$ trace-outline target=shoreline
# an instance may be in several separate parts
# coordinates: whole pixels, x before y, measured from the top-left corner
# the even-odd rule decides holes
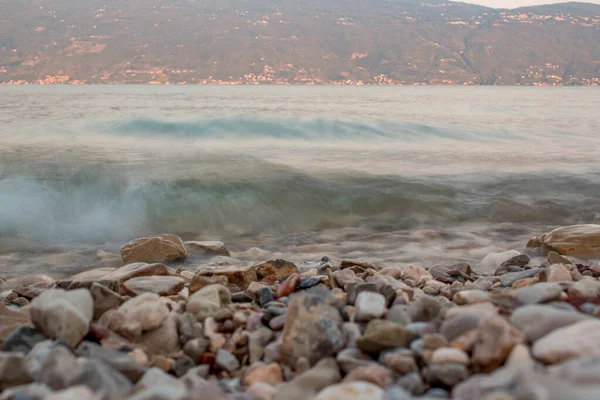
[[[69,278],[56,280],[40,274],[3,281],[0,308],[0,382],[1,396],[28,395],[35,398],[189,399],[193,398],[267,400],[299,399],[400,400],[441,398],[462,400],[520,398],[544,387],[550,399],[587,398],[600,394],[596,371],[600,370],[600,355],[595,344],[600,337],[600,264],[580,259],[600,260],[600,224],[566,226],[537,236],[522,245],[536,258],[513,250],[488,254],[482,261],[489,273],[463,263],[422,267],[415,265],[381,267],[373,263],[331,258],[295,263],[277,258],[241,264],[203,262],[194,272],[176,266],[196,253],[217,260],[232,255],[224,243],[216,241],[184,241],[176,235],[161,235],[139,238],[123,245],[119,254],[106,254],[123,266],[90,268]]]

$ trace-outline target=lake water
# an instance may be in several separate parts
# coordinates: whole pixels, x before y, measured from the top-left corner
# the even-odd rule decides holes
[[[414,264],[425,266],[466,261],[476,265],[487,253],[511,248],[522,249],[530,235],[562,225],[590,222],[600,209],[600,91],[593,88],[392,87],[64,86],[5,87],[0,87],[0,268],[2,277],[37,272],[60,276],[105,263],[98,250],[117,253],[122,243],[148,234],[175,233],[186,239],[224,240],[241,263],[281,256],[296,262],[327,257],[365,260],[382,265]],[[208,260],[190,258],[183,266],[190,269]]]

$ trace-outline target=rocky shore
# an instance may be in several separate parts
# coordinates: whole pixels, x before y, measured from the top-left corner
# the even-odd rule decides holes
[[[181,400],[185,399],[328,400],[399,400],[420,399],[501,400],[600,399],[600,264],[594,260],[600,260],[600,224],[569,226],[532,238],[524,252],[510,251],[488,255],[481,263],[495,272],[486,274],[467,264],[450,265],[382,267],[364,262],[324,258],[299,265],[279,259],[252,265],[202,265],[192,272],[176,265],[192,251],[228,256],[228,248],[221,242],[184,242],[173,234],[134,239],[121,248],[122,267],[91,269],[59,281],[45,275],[32,275],[3,280],[0,307],[0,399],[90,399]]]

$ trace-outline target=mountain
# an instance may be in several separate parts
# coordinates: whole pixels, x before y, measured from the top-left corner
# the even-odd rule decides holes
[[[4,0],[0,12],[0,82],[84,83],[254,83],[447,84],[600,85],[600,4],[568,3],[507,10],[500,10],[464,3],[440,0],[170,0]]]

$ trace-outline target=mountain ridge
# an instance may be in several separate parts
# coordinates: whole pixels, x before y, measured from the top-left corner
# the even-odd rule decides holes
[[[0,12],[0,83],[125,83],[352,84],[471,84],[526,85],[600,85],[600,5],[576,2],[509,9],[497,9],[466,3],[441,0],[205,0],[174,0],[166,4],[160,0],[85,0],[74,3],[67,0],[7,0]]]

